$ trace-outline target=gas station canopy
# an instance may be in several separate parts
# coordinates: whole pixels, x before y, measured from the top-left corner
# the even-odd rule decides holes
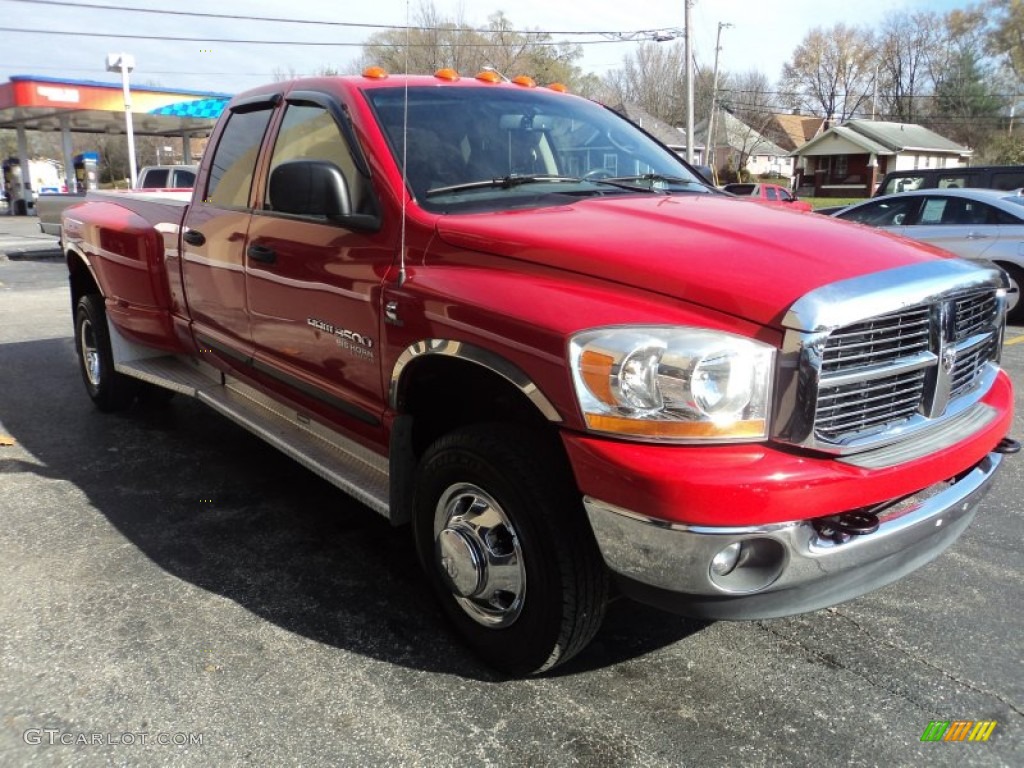
[[[121,85],[90,81],[66,80],[34,76],[12,76],[8,83],[0,85],[0,128],[31,130],[121,134],[125,132],[125,104]],[[230,98],[229,94],[176,89],[131,86],[131,97],[135,134],[160,136],[207,135]]]
[[[66,80],[35,76],[12,76],[9,82],[0,85],[0,129],[13,129],[17,132],[18,160],[4,161],[5,181],[11,201],[25,201],[10,207],[10,212],[27,211],[33,200],[31,176],[21,170],[29,168],[26,132],[30,130],[60,132],[62,136],[65,182],[68,191],[78,190],[72,153],[72,133],[110,134],[126,134],[126,86],[92,81]],[[183,163],[192,163],[190,143],[192,136],[208,136],[230,98],[230,94],[137,86],[130,89],[133,132],[137,135],[182,137]],[[17,175],[8,179],[8,168],[18,167]]]

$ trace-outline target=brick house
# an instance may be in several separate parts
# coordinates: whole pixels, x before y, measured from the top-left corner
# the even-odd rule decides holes
[[[920,125],[866,120],[850,120],[840,125],[832,126],[791,153],[797,161],[797,188],[801,194],[819,197],[870,197],[883,174],[896,170],[965,166],[974,152]]]

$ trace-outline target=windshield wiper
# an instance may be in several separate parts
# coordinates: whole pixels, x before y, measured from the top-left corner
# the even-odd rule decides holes
[[[488,188],[507,189],[527,184],[542,183],[561,183],[570,182],[579,183],[581,179],[574,177],[538,174],[514,174],[502,177],[486,179],[427,189],[426,198],[444,194]]]
[[[649,173],[638,175],[603,178],[590,180],[595,183],[612,185],[622,188],[648,191],[667,194],[668,190],[663,186],[655,186],[655,184],[693,186],[706,188],[705,184],[695,180],[663,175],[658,173]],[[642,185],[641,182],[648,182]]]

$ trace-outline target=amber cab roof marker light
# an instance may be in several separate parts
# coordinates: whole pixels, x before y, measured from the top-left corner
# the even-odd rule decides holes
[[[379,66],[369,66],[363,70],[362,75],[367,78],[374,79],[383,79],[388,77],[389,73],[383,68]]]
[[[503,78],[497,71],[488,69],[486,69],[479,72],[474,78],[480,81],[495,84],[502,82]]]
[[[557,82],[550,84],[546,86],[549,90],[555,91],[561,93],[568,93],[568,88],[564,84]]]
[[[458,72],[452,68],[441,68],[434,73],[434,77],[439,79],[451,81],[456,81],[460,79]]]
[[[511,82],[517,85],[525,87],[529,87],[533,88],[538,86],[537,85],[534,79],[525,75],[521,75],[513,78]]]

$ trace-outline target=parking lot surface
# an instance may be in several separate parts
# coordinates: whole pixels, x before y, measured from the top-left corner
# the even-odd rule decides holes
[[[903,581],[840,607],[788,619],[752,622],[695,622],[619,600],[592,646],[552,677],[504,680],[479,664],[449,631],[418,569],[408,531],[390,525],[244,431],[186,398],[109,417],[93,410],[77,373],[63,265],[45,255],[0,259],[0,444],[0,486],[0,766],[808,766],[1023,766],[1024,682],[1021,595],[1024,566],[1024,457],[1010,458],[977,520],[952,550]],[[924,730],[933,721],[996,721],[987,743],[921,742]],[[1004,362],[1019,387],[1015,437],[1023,436],[1024,328],[1010,328]]]

